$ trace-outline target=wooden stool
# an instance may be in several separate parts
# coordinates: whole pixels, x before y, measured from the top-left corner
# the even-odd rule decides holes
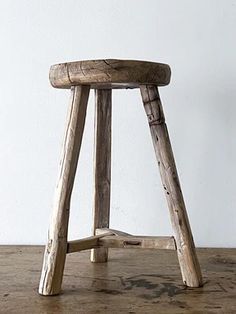
[[[107,262],[108,248],[145,248],[177,250],[180,267],[184,284],[191,287],[198,287],[202,285],[202,278],[199,263],[196,255],[194,243],[182,193],[160,98],[157,86],[163,86],[169,84],[171,72],[169,65],[152,62],[108,59],[100,60],[82,61],[53,65],[50,70],[50,81],[53,87],[60,88],[71,88],[70,106],[63,147],[59,177],[56,188],[52,219],[49,231],[39,289],[39,293],[43,295],[54,295],[60,293],[66,254],[83,250],[92,249],[91,256],[91,262]],[[151,237],[135,236],[115,230],[109,229],[110,193],[111,169],[111,92],[113,88],[140,88],[141,94],[151,133],[156,156],[169,209],[175,237]],[[83,134],[87,105],[90,88],[95,89],[96,100],[95,129],[95,186],[94,209],[94,236],[74,241],[67,241],[70,201]]]

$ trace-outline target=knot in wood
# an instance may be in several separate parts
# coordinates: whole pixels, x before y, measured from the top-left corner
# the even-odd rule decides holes
[[[155,115],[151,114],[149,115],[148,116],[148,120],[149,126],[158,125],[165,123],[165,118],[163,117],[162,116],[157,118],[153,116]]]

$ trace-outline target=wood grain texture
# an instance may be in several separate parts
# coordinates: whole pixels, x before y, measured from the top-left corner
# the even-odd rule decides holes
[[[102,234],[81,239],[77,240],[69,241],[67,247],[67,253],[79,252],[79,251],[91,249],[95,247],[99,247],[99,239],[103,237],[113,235],[111,232],[107,232]]]
[[[97,228],[95,232],[96,235],[103,234],[109,232],[110,232],[114,235],[121,236],[132,236],[131,234],[121,231],[113,229],[107,228]]]
[[[156,237],[148,236],[118,236],[110,232],[105,232],[107,233],[102,233],[98,235],[85,238],[77,240],[69,241],[67,248],[67,253],[72,253],[90,249],[95,248],[95,250],[99,249],[116,248],[130,248],[151,249],[149,248],[156,249],[161,249],[176,250],[176,246],[174,237],[170,237],[160,236]]]
[[[61,295],[48,298],[38,296],[35,290],[37,284],[42,261],[43,246],[0,246],[0,313],[5,314],[111,314],[126,314],[130,313],[141,314],[236,314],[236,249],[223,249],[211,248],[197,249],[197,253],[204,272],[204,286],[197,289],[188,288],[182,284],[176,252],[171,250],[158,250],[147,249],[143,250],[135,249],[120,249],[110,250],[110,258],[109,263],[94,264],[88,263],[89,251],[84,251],[67,255],[65,271],[63,282],[63,291]]]
[[[174,229],[178,255],[183,281],[187,286],[194,287],[198,287],[202,285],[202,279],[201,272],[195,249],[194,243],[190,226],[181,189],[173,154],[163,111],[162,106],[157,87],[149,85],[144,85],[140,87],[144,106],[147,116],[151,132],[154,147],[159,167],[164,190],[167,200],[171,218],[173,229]]]
[[[53,213],[48,235],[48,242],[46,246],[45,251],[43,266],[39,288],[39,293],[43,295],[54,295],[60,292],[66,254],[67,248],[67,241],[68,225],[70,205],[70,201],[74,180],[81,145],[86,113],[89,90],[89,86],[77,86],[72,89],[70,105],[67,124],[63,146],[58,183],[56,187],[55,196],[53,206]]]
[[[170,67],[166,64],[145,61],[129,60],[108,59],[104,60],[91,60],[71,62],[58,64],[51,66],[50,73],[50,81],[53,87],[60,88],[69,88],[74,85],[82,85],[84,84],[89,85],[93,88],[97,89],[99,88],[103,89],[110,88],[137,88],[141,84],[152,84],[160,86],[166,85],[169,83],[171,74]]]
[[[118,236],[110,235],[112,236],[107,236],[100,238],[99,237],[98,244],[99,246],[107,248],[130,248],[151,249],[149,248],[156,249],[161,249],[176,250],[176,247],[174,237],[164,237],[158,236],[160,237],[144,236]]]
[[[109,90],[95,90],[95,132],[94,155],[94,212],[93,233],[95,236],[97,228],[109,228],[110,204],[110,195],[111,173],[111,128],[112,106],[112,91],[108,89]],[[91,262],[106,262],[108,257],[108,250],[104,248],[99,249],[93,249],[91,252]]]

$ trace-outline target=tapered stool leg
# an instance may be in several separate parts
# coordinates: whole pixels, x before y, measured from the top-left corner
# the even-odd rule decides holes
[[[60,164],[60,169],[58,182],[56,188],[53,206],[53,213],[48,235],[48,242],[45,249],[44,259],[39,288],[39,293],[43,295],[54,295],[60,293],[67,248],[67,239],[69,215],[70,201],[76,170],[81,144],[84,127],[89,91],[89,86],[77,86],[72,88],[71,99],[65,136],[63,146],[62,156]]]
[[[188,286],[193,287],[198,287],[202,285],[202,279],[201,272],[195,249],[194,243],[188,218],[176,168],[173,154],[163,111],[162,106],[157,87],[150,85],[142,85],[140,88],[145,110],[147,115],[152,137],[154,147],[158,163],[162,181],[167,200],[176,241],[178,257],[184,284]]]
[[[111,105],[111,96],[112,94],[111,89],[99,89],[95,91],[95,124],[94,167],[94,179],[95,183],[94,188],[94,214],[93,233],[95,236],[97,228],[109,228],[110,199],[111,164],[111,114],[112,110]],[[97,248],[91,250],[91,262],[106,262],[108,257],[108,248]]]

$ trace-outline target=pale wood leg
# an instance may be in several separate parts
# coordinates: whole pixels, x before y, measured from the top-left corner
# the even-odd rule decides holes
[[[67,124],[63,146],[62,156],[60,164],[60,169],[58,182],[56,188],[53,206],[53,213],[48,235],[48,242],[45,249],[44,259],[39,288],[39,293],[43,295],[54,295],[60,293],[67,248],[67,239],[69,215],[70,201],[76,170],[81,144],[85,121],[88,97],[90,88],[87,86],[77,86],[72,88],[70,105]]]
[[[95,151],[94,156],[94,178],[95,182],[94,193],[94,215],[93,234],[95,235],[97,228],[109,228],[110,199],[111,164],[111,114],[112,110],[111,103],[111,89],[104,90],[100,89],[95,90],[95,143],[94,147]],[[91,249],[91,262],[106,262],[108,257],[108,249],[106,248]]]
[[[145,110],[147,115],[152,137],[154,147],[158,163],[162,181],[167,200],[176,241],[179,262],[184,283],[188,286],[193,287],[198,287],[202,285],[202,279],[201,272],[195,249],[194,243],[188,218],[176,168],[173,154],[163,111],[162,106],[157,87],[148,85],[144,85],[140,87]]]

